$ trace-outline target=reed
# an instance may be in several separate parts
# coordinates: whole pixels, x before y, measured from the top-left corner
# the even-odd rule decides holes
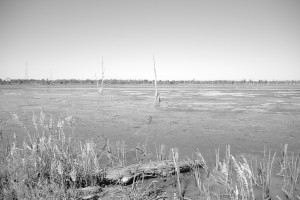
[[[281,163],[280,162],[281,169],[279,173],[276,174],[283,177],[283,179],[282,190],[286,196],[290,199],[292,199],[296,198],[295,190],[297,189],[297,184],[300,171],[300,166],[299,162],[300,158],[300,153],[297,154],[297,155],[293,152],[288,153],[287,149],[289,144],[285,144],[282,150],[282,154]]]
[[[16,139],[13,140],[10,149],[6,158],[7,162],[5,168],[11,182],[7,182],[8,191],[10,191],[10,195],[21,197],[26,197],[29,199],[36,199],[37,191],[42,190],[48,194],[50,189],[45,187],[44,183],[51,183],[49,187],[54,185],[60,188],[57,195],[66,197],[75,193],[69,193],[68,191],[75,187],[82,186],[95,185],[97,181],[94,173],[100,170],[98,154],[95,144],[91,141],[87,141],[83,143],[73,140],[74,121],[70,115],[65,120],[60,119],[55,123],[51,116],[47,117],[41,109],[39,123],[37,122],[37,118],[33,113],[33,123],[36,130],[36,134],[30,134],[22,121],[16,113],[12,113],[13,118],[19,126],[23,128],[28,135],[29,141],[23,141],[21,146]],[[73,128],[68,138],[64,128],[64,123]]]
[[[177,181],[177,188],[179,199],[183,199],[183,191],[181,186],[180,175],[180,171],[178,159],[179,157],[178,150],[177,148],[173,148],[172,150],[171,148],[172,155],[172,159],[174,163],[175,170]]]
[[[165,145],[158,145],[158,148],[155,144],[156,156],[157,161],[162,161],[167,159],[166,153],[166,149]]]
[[[262,192],[262,197],[263,199],[267,199],[271,198],[270,195],[271,186],[272,172],[273,165],[276,154],[276,152],[275,151],[272,158],[271,154],[271,150],[269,150],[269,154],[266,153],[267,151],[265,146],[264,151],[264,155],[263,162],[261,165],[261,174]]]
[[[171,148],[169,157],[167,154],[167,147],[163,145],[155,146],[155,151],[153,155],[148,146],[149,142],[147,138],[143,145],[129,149],[123,140],[112,144],[109,138],[103,136],[104,146],[100,149],[92,140],[82,141],[75,141],[74,136],[76,119],[70,116],[56,120],[50,115],[46,115],[41,108],[38,116],[33,113],[32,122],[35,131],[31,134],[22,120],[17,113],[11,113],[12,118],[27,135],[26,139],[21,143],[14,137],[9,146],[1,148],[0,175],[0,196],[6,199],[94,199],[100,198],[105,199],[117,197],[123,199],[166,199],[165,195],[157,177],[161,177],[164,181],[170,176],[176,179],[176,199],[190,199],[187,195],[188,185],[183,180],[182,173],[191,172],[195,181],[198,194],[197,199],[233,199],[244,200],[255,199],[253,188],[254,184],[261,190],[263,199],[270,199],[272,188],[272,177],[277,168],[273,169],[276,154],[265,148],[262,160],[257,162],[244,155],[232,155],[231,148],[228,144],[224,151],[218,148],[215,152],[215,163],[210,168],[206,163],[200,151],[195,152],[196,158],[186,161],[179,161],[179,152],[177,148]],[[282,191],[289,199],[298,199],[298,193],[300,167],[299,154],[288,152],[287,145],[283,146],[279,174],[283,179]],[[156,178],[150,184],[146,184],[146,178]],[[134,164],[130,159],[131,154],[136,159]],[[1,139],[5,137],[1,131]],[[157,160],[152,162],[150,158]]]

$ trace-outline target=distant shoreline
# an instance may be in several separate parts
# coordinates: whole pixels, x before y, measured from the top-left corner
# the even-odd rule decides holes
[[[231,88],[242,89],[252,90],[261,89],[274,89],[278,88],[282,89],[286,88],[287,89],[300,89],[300,84],[289,85],[285,84],[279,84],[269,85],[259,84],[255,85],[249,84],[240,84],[238,85],[228,84],[176,84],[162,84],[157,87],[161,89],[166,88],[193,88],[202,89],[200,88],[207,89],[218,89],[216,88],[225,89],[233,89]],[[64,85],[58,84],[47,85],[37,84],[8,84],[6,85],[0,85],[0,89],[40,89],[38,88],[44,89],[42,88],[49,89],[55,89],[53,88],[62,89],[97,89],[96,85],[86,84],[68,84]],[[154,91],[154,84],[105,84],[104,86],[104,90],[106,89],[129,88],[138,88],[153,89]]]

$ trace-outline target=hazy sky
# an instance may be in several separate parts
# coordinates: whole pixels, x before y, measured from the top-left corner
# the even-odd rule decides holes
[[[300,79],[300,0],[250,0],[192,1],[184,0],[180,1],[152,0],[121,0],[117,1],[65,0],[0,0],[0,78],[25,78],[25,65],[27,61],[29,78],[42,79],[51,78],[51,73],[53,79],[71,78],[82,79],[93,79],[96,74],[101,77],[101,57],[104,56],[105,78],[132,79],[154,79],[152,55],[154,51],[156,62],[158,79],[164,80],[193,79],[201,80],[224,79],[262,79],[266,80],[281,79]]]

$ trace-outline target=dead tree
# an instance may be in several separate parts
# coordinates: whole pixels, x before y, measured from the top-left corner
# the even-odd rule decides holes
[[[102,59],[102,76],[101,87],[99,87],[99,85],[97,77],[96,76],[97,87],[98,93],[101,95],[103,93],[104,81],[104,73],[103,60],[103,56]]]
[[[153,54],[153,59],[154,69],[155,81],[154,79],[155,87],[155,98],[154,103],[159,105],[161,101],[157,86],[157,77],[155,65],[155,59]]]

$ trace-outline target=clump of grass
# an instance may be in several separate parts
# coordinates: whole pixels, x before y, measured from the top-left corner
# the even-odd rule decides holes
[[[237,195],[242,199],[255,199],[253,190],[252,179],[252,172],[245,157],[242,156],[242,157],[241,161],[237,161],[234,156],[231,156],[233,167],[236,173],[236,180],[237,178],[236,186],[236,190],[235,195]]]
[[[253,188],[253,173],[250,166],[245,156],[238,156],[231,155],[230,148],[227,144],[225,151],[225,155],[223,161],[220,161],[220,149],[216,149],[215,163],[211,170],[206,167],[203,168],[206,173],[198,169],[194,169],[194,174],[197,187],[201,198],[209,199],[214,198],[244,199],[255,199]],[[201,153],[197,153],[202,160],[204,160]]]
[[[197,160],[201,163],[203,163],[202,168],[201,168],[196,165],[195,166],[197,167],[194,167],[193,172],[195,179],[196,185],[198,189],[199,195],[200,196],[208,197],[209,195],[209,190],[208,191],[207,188],[209,189],[209,187],[205,187],[204,183],[205,175],[208,174],[209,176],[209,172],[207,166],[207,165],[204,158],[200,152],[199,149],[196,153],[197,157],[196,160]],[[204,174],[202,169],[206,170]]]
[[[171,148],[172,158],[172,159],[174,163],[175,171],[177,179],[177,183],[178,193],[179,199],[183,199],[184,194],[181,185],[180,176],[180,172],[178,158],[179,158],[178,149],[174,148],[172,150]]]
[[[300,166],[299,162],[300,158],[300,154],[298,153],[297,155],[293,152],[288,153],[287,149],[288,145],[289,144],[285,144],[282,150],[282,155],[281,164],[280,162],[281,169],[279,173],[276,175],[279,175],[283,177],[283,179],[282,190],[289,199],[294,199],[296,195],[295,193],[296,187],[297,184],[300,171]]]
[[[1,165],[7,177],[5,183],[2,183],[4,194],[7,198],[14,196],[19,199],[31,199],[52,197],[53,198],[76,198],[75,187],[81,187],[95,185],[100,177],[94,176],[99,173],[100,169],[99,160],[97,149],[93,141],[80,142],[76,142],[73,138],[74,125],[75,121],[72,116],[68,116],[64,119],[59,119],[56,123],[51,116],[47,118],[41,109],[39,119],[33,114],[32,120],[36,133],[30,134],[25,125],[16,113],[11,114],[16,123],[28,134],[28,141],[24,141],[21,145],[14,139],[8,152],[5,165]],[[71,128],[71,132],[66,134],[64,129],[65,123]]]
[[[261,165],[261,179],[263,198],[265,199],[272,198],[270,197],[271,183],[272,173],[273,165],[276,154],[276,152],[275,151],[272,158],[271,153],[270,149],[269,151],[269,155],[266,154],[266,148],[264,148],[264,154],[263,163],[259,165]]]
[[[155,144],[156,157],[157,161],[162,161],[167,159],[166,148],[166,146],[164,145],[158,145],[158,148]]]
[[[181,174],[183,166],[179,160],[179,152],[177,148],[171,149],[168,157],[165,145],[155,146],[155,154],[151,154],[148,144],[149,133],[152,122],[150,122],[147,136],[144,144],[135,148],[128,148],[124,141],[117,141],[115,147],[111,146],[110,140],[104,136],[105,143],[103,148],[99,148],[91,139],[83,142],[74,140],[75,120],[71,115],[54,121],[52,115],[47,116],[42,109],[37,117],[33,112],[32,121],[35,131],[30,133],[20,117],[15,113],[10,113],[13,119],[27,135],[26,140],[19,144],[15,137],[9,146],[1,149],[0,186],[0,197],[7,199],[82,199],[97,198],[108,199],[116,197],[123,199],[165,199],[162,188],[157,186],[158,179],[144,186],[144,177],[154,177],[158,174],[165,178],[170,174],[175,175],[176,192],[172,194],[174,199],[187,199],[188,184],[184,184]],[[188,162],[187,166],[193,169],[198,198],[203,199],[225,199],[246,200],[255,199],[253,186],[260,188],[263,200],[271,198],[273,168],[276,154],[265,148],[262,160],[253,160],[244,155],[231,155],[231,146],[227,145],[222,159],[218,148],[215,153],[215,162],[211,168],[206,165],[205,160],[200,152],[196,152],[197,158]],[[278,175],[283,176],[282,189],[287,198],[294,199],[299,198],[296,192],[298,188],[300,167],[299,154],[287,151],[287,144],[282,149],[281,169]],[[132,154],[136,162],[134,170],[129,170],[128,176],[123,176],[117,183],[121,184],[126,182],[123,178],[133,178],[131,186],[119,185],[114,185],[108,188],[101,187],[108,184],[105,178],[109,171],[106,167],[113,168],[110,172],[121,171],[130,163],[129,158]],[[150,163],[154,166],[155,162],[151,162],[151,157],[157,160],[157,165],[164,164],[163,168],[156,171],[150,169]],[[168,172],[166,163],[170,163],[172,173]],[[3,127],[0,126],[1,139],[3,139]]]

